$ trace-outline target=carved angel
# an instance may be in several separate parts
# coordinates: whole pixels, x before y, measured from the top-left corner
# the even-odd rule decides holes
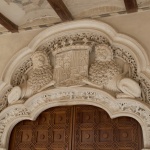
[[[36,51],[32,56],[31,58],[33,63],[33,68],[29,74],[26,78],[25,81],[21,85],[13,87],[13,88],[10,92],[8,96],[8,101],[10,104],[15,102],[20,99],[24,98],[28,98],[33,95],[55,84],[55,82],[53,80],[52,70],[48,57],[45,52],[40,51]]]
[[[91,66],[89,70],[89,77],[88,79],[84,79],[83,82],[92,86],[94,86],[102,89],[106,89],[118,93],[117,96],[118,98],[123,97],[133,97],[131,98],[137,97],[141,97],[141,89],[138,83],[132,79],[128,77],[127,76],[127,75],[129,71],[129,66],[128,64],[124,64],[123,72],[121,68],[116,62],[113,58],[113,54],[112,49],[108,46],[103,44],[103,45],[96,46],[95,51],[95,61]]]

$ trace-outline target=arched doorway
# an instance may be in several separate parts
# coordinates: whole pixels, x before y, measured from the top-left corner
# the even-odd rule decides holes
[[[11,135],[9,147],[9,150],[69,150],[141,150],[143,147],[142,131],[139,123],[135,120],[129,117],[122,117],[114,119],[111,119],[107,113],[102,109],[97,107],[85,105],[76,105],[78,106],[73,106],[57,107],[51,108],[41,113],[39,117],[34,121],[23,121],[17,124],[14,128]]]

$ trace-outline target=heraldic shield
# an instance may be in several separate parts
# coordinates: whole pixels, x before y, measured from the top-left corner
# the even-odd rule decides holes
[[[89,59],[89,50],[85,49],[81,50],[81,49],[79,50],[73,50],[67,51],[60,53],[56,54],[55,57],[54,74],[54,79],[56,82],[56,86],[62,87],[63,86],[80,86],[85,84],[82,81],[83,78],[88,77],[88,73]]]

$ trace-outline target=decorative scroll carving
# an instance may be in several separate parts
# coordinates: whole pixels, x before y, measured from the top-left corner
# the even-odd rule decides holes
[[[48,57],[47,56],[44,52],[38,51],[34,53],[31,58],[33,63],[33,69],[29,75],[28,76],[22,84],[18,86],[15,86],[11,91],[8,96],[8,101],[10,104],[15,102],[20,99],[24,98],[28,98],[34,94],[50,86],[54,85],[55,82],[51,80],[53,79],[51,66],[50,66]]]

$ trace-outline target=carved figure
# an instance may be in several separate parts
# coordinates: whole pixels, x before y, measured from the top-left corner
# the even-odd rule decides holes
[[[108,46],[103,44],[95,47],[95,61],[91,66],[89,70],[89,77],[88,79],[84,79],[83,82],[92,86],[97,87],[101,89],[105,89],[116,92],[117,93],[117,98],[126,97],[133,97],[133,98],[137,97],[141,97],[141,89],[138,83],[132,79],[128,77],[127,76],[127,75],[129,71],[129,66],[130,65],[126,64],[124,66],[123,72],[121,68],[116,62],[113,58],[113,54],[112,49]]]
[[[38,51],[34,53],[31,58],[33,63],[33,68],[27,77],[27,74],[25,77],[24,76],[25,80],[21,85],[17,86],[14,87],[10,92],[8,96],[8,101],[10,104],[15,102],[19,100],[20,99],[24,98],[28,98],[33,95],[55,84],[55,83],[53,80],[52,69],[48,58],[46,54],[47,53],[45,53],[41,51]]]

